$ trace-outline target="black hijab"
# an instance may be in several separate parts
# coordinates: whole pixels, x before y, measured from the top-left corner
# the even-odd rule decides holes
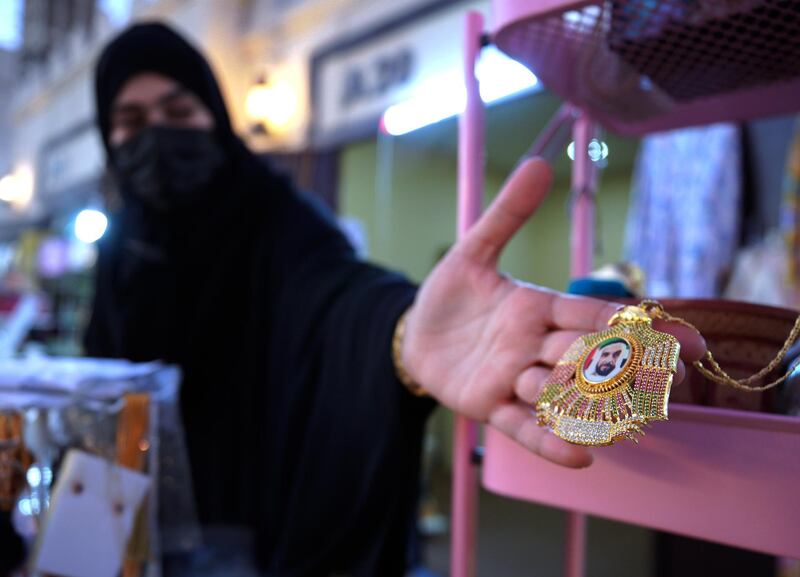
[[[211,112],[215,120],[218,133],[224,140],[231,141],[235,139],[223,97],[209,64],[197,49],[166,25],[154,22],[134,25],[113,40],[102,53],[96,67],[95,80],[95,89],[98,127],[107,151],[109,147],[108,138],[110,130],[111,107],[114,99],[128,80],[137,74],[147,72],[157,73],[177,81],[201,100]]]
[[[415,288],[401,277],[360,261],[327,212],[246,149],[233,133],[217,83],[205,59],[181,37],[162,24],[139,24],[125,31],[103,52],[97,68],[96,89],[99,129],[108,148],[109,108],[123,84],[138,72],[155,71],[175,79],[195,93],[214,114],[218,136],[226,152],[226,165],[213,183],[212,200],[186,213],[162,219],[127,203],[111,218],[111,230],[101,247],[93,312],[86,338],[87,354],[140,360],[165,359],[179,364],[184,372],[181,402],[199,511],[203,522],[243,525],[255,530],[259,562],[267,575],[285,577],[324,576],[340,572],[357,577],[389,577],[403,575],[407,540],[414,513],[423,425],[433,403],[412,396],[396,381],[390,354],[391,338],[396,320],[414,298]],[[141,246],[157,238],[165,256],[155,257]]]

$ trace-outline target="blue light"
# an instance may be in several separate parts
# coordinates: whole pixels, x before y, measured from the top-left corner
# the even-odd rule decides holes
[[[22,40],[22,36],[21,31],[22,27],[23,5],[22,0],[0,0],[0,48],[7,50],[15,50],[20,47]]]
[[[85,209],[79,213],[76,218],[74,228],[76,237],[81,241],[88,244],[94,243],[104,235],[108,226],[108,220],[105,214],[100,211],[92,209]]]

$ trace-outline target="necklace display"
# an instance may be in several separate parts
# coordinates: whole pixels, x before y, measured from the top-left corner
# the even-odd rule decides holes
[[[644,300],[638,306],[622,306],[609,321],[609,329],[581,337],[572,344],[550,373],[535,404],[539,424],[552,430],[557,436],[571,443],[592,446],[610,445],[621,439],[630,439],[638,442],[636,438],[650,422],[667,420],[670,391],[678,365],[680,344],[674,336],[654,329],[651,324],[656,318],[678,323],[696,330],[692,324],[671,315],[656,301]],[[741,380],[734,379],[723,370],[709,352],[693,365],[703,376],[712,381],[748,391],[762,391],[782,383],[794,369],[794,365],[781,377],[763,386],[753,386],[778,366],[800,333],[800,317],[784,345],[770,364],[756,374]]]

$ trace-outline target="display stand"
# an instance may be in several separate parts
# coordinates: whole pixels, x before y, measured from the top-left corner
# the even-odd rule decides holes
[[[800,111],[800,58],[792,58],[797,42],[787,42],[792,23],[800,23],[800,3],[753,0],[742,3],[624,0],[606,3],[556,0],[494,0],[491,41],[507,54],[531,67],[547,87],[567,101],[575,112],[571,251],[573,276],[583,276],[592,269],[595,174],[587,150],[596,122],[617,133],[632,135],[721,121],[741,120]],[[624,442],[596,451],[594,464],[586,470],[568,470],[540,459],[495,430],[486,429],[482,479],[484,488],[505,496],[568,509],[565,576],[578,577],[584,574],[585,513],[780,556],[800,558],[800,458],[800,422],[798,418],[672,403],[669,423],[656,424],[638,447]],[[470,12],[465,25],[465,81],[467,85],[467,105],[459,126],[459,234],[476,221],[483,179],[483,112],[474,72],[483,33],[482,16]],[[476,521],[475,453],[478,426],[459,417],[454,448],[452,577],[473,577]],[[706,59],[720,63],[713,74],[692,74],[707,65]],[[534,146],[533,154],[545,147],[547,135]]]
[[[126,552],[121,576],[158,575],[162,553],[185,553],[198,547],[201,541],[179,408],[180,371],[176,367],[159,363],[130,363],[122,360],[44,357],[0,360],[0,412],[7,429],[0,432],[0,470],[2,506],[7,511],[13,508],[15,526],[30,546],[28,563],[49,573],[82,574],[104,572],[106,565],[118,562],[116,555]],[[122,469],[144,474],[153,480],[137,527],[133,529],[128,547],[108,547],[81,533],[81,523],[93,515],[111,513],[110,498],[116,514],[117,504],[137,491],[142,482],[120,475]],[[69,461],[83,483],[77,491],[66,489],[67,498],[80,494],[83,501],[70,500],[59,508],[55,483],[64,478],[63,467]],[[113,528],[114,537],[124,536],[124,528],[105,519],[90,527],[92,531]],[[99,458],[103,466],[97,469],[90,462]],[[119,470],[110,472],[115,464]]]

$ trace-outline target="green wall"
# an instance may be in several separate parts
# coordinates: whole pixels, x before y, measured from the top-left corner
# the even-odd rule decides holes
[[[370,260],[401,270],[417,281],[421,281],[430,271],[438,256],[454,239],[456,204],[456,156],[450,152],[419,147],[405,137],[394,138],[383,136],[379,142],[369,141],[351,145],[342,151],[340,177],[340,210],[343,215],[358,218],[364,225],[368,236]],[[552,192],[534,216],[509,245],[501,261],[501,268],[516,277],[531,282],[563,290],[568,282],[569,257],[568,180],[560,169]],[[598,265],[621,259],[629,186],[627,171],[617,170],[603,175],[599,194],[597,228],[599,252],[596,259]],[[507,174],[493,164],[490,150],[484,196],[487,203],[495,195]]]

